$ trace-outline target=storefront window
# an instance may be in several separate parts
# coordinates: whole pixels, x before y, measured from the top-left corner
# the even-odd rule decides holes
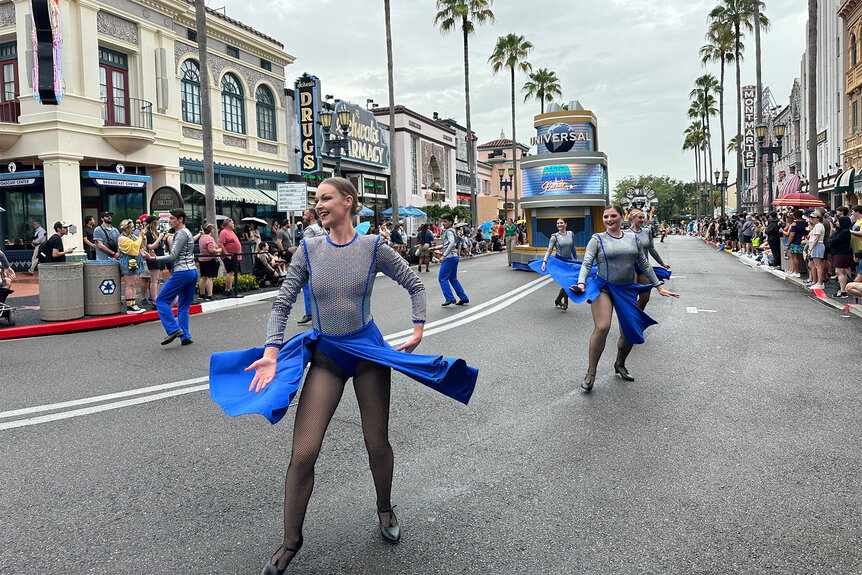
[[[32,221],[39,220],[47,230],[45,219],[44,194],[39,189],[27,190],[18,189],[7,191],[0,191],[0,205],[7,211],[0,213],[0,221],[6,250],[23,249],[27,250],[32,249],[29,243],[33,235]]]
[[[106,187],[105,194],[105,198],[104,209],[113,213],[113,225],[118,226],[125,219],[130,219],[135,220],[143,214],[147,213],[144,207],[144,195],[142,191],[137,191],[129,192],[124,190],[120,191],[116,191]]]

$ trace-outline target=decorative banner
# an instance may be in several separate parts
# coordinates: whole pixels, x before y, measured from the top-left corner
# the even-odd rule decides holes
[[[318,123],[319,79],[306,73],[295,81],[295,87],[298,105],[297,107],[300,136],[300,173],[315,173],[321,170],[317,125]]]
[[[748,168],[756,167],[757,162],[755,137],[756,139],[756,124],[757,120],[756,107],[756,86],[743,86],[742,91],[744,116],[743,151],[743,167]]]
[[[30,0],[30,9],[33,33],[34,51],[34,99],[48,105],[57,105],[62,98],[63,92],[60,56],[62,42],[60,30],[60,17],[59,0]]]
[[[635,186],[627,189],[626,192],[620,200],[620,204],[626,212],[626,218],[631,208],[636,208],[642,211],[647,215],[648,219],[652,219],[652,213],[659,204],[659,199],[656,191],[648,186]]]
[[[526,167],[522,169],[523,183],[523,196],[527,197],[547,195],[589,194],[605,194],[606,168],[598,163],[583,164],[575,163],[564,163],[548,166]]]
[[[373,114],[364,108],[348,102],[338,101],[335,107],[335,111],[343,107],[349,109],[351,113],[351,125],[348,133],[349,141],[349,156],[351,161],[362,163],[385,168],[389,168],[389,150],[384,140],[383,132]]]

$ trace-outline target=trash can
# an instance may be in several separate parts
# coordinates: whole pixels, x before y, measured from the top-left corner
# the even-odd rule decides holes
[[[43,321],[64,321],[78,319],[84,317],[83,276],[83,265],[79,263],[44,263],[39,266],[39,286],[40,316]]]
[[[119,314],[125,312],[125,305],[123,301],[119,265],[116,261],[88,261],[83,263],[84,313],[89,316],[101,316]]]

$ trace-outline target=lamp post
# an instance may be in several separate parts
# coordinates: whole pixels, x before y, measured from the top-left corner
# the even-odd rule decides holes
[[[349,139],[348,135],[351,122],[351,112],[344,106],[340,106],[335,114],[331,111],[323,111],[320,115],[320,119],[325,139],[324,144],[327,154],[334,157],[336,161],[336,176],[341,178],[341,160],[342,156],[349,156]],[[332,124],[334,115],[337,117],[338,129],[332,135]],[[341,135],[337,134],[340,128]]]
[[[721,208],[720,213],[721,217],[725,217],[725,195],[727,187],[727,183],[729,178],[729,171],[725,170],[723,173],[719,171],[715,171],[714,174],[716,185],[720,191]]]
[[[508,220],[508,192],[512,185],[515,170],[514,167],[509,167],[504,170],[501,166],[499,173],[500,186],[504,191],[504,221]],[[508,172],[508,179],[504,179],[504,171]]]
[[[774,132],[776,139],[776,145],[764,146],[763,144],[768,132],[768,126],[765,124],[759,124],[755,127],[760,146],[760,157],[766,156],[768,169],[767,173],[768,177],[768,205],[771,206],[773,199],[773,156],[780,156],[782,148],[782,140],[785,134],[785,126],[782,124],[774,124]]]

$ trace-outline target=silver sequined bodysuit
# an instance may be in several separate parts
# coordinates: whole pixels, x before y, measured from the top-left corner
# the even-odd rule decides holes
[[[310,287],[312,324],[321,333],[340,335],[354,332],[368,325],[373,319],[370,312],[370,301],[377,272],[382,272],[404,287],[411,295],[413,323],[424,323],[426,308],[425,288],[418,276],[409,268],[407,262],[375,235],[361,236],[357,234],[349,244],[336,245],[326,236],[304,239],[293,256],[285,279],[274,303],[267,327],[266,345],[282,345],[284,338],[284,331],[290,311],[303,285],[308,282]]]
[[[550,257],[555,247],[556,249],[556,255],[562,257],[576,259],[574,232],[568,231],[564,234],[556,233],[552,234],[543,262],[546,263]]]
[[[650,254],[658,264],[663,267],[666,265],[655,247],[653,239],[652,230],[649,226],[642,227],[640,232],[635,232],[631,229],[626,231],[636,235],[645,254]]]
[[[584,284],[594,262],[598,267],[598,275],[609,282],[617,284],[628,284],[635,281],[635,262],[639,263],[645,274],[654,287],[661,284],[650,266],[635,234],[631,233],[623,233],[622,237],[616,239],[607,232],[599,234],[594,234],[588,243],[580,273],[578,283]]]

